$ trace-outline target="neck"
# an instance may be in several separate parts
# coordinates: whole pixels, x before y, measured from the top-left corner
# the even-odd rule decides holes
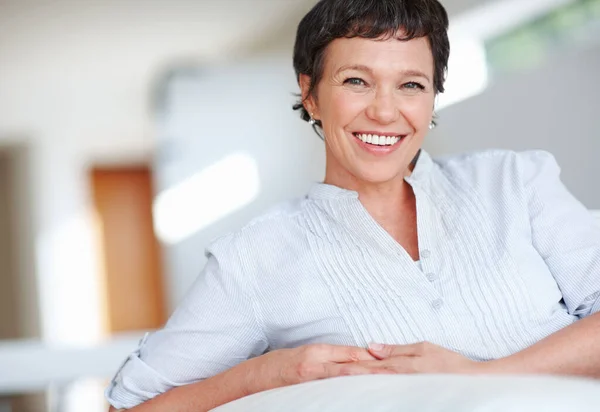
[[[410,175],[412,167],[407,169],[405,173],[394,178],[388,181],[375,183],[363,181],[350,174],[345,170],[340,174],[341,168],[327,167],[327,171],[324,183],[334,185],[348,190],[357,191],[360,201],[372,217],[381,224],[390,223],[398,217],[406,207],[414,201],[414,194],[412,188],[403,178]]]
[[[416,204],[416,200],[413,189],[404,179],[412,173],[420,152],[403,173],[385,182],[374,183],[357,178],[340,165],[335,164],[335,160],[328,156],[327,162],[325,183],[337,186],[346,189],[356,191],[363,206],[373,219],[410,253],[414,260],[418,260],[418,250]]]

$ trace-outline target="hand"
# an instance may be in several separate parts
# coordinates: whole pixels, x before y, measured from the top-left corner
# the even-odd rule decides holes
[[[250,392],[254,393],[269,389],[322,379],[340,376],[381,373],[386,374],[393,373],[379,364],[376,358],[363,348],[322,344],[301,346],[297,348],[276,350],[254,359],[255,364],[251,370],[248,383],[250,388]],[[370,364],[358,362],[370,362]]]
[[[360,364],[367,367],[372,367],[378,364],[382,367],[394,372],[403,374],[414,373],[449,373],[466,374],[483,372],[483,364],[469,359],[460,354],[428,342],[406,345],[391,345],[371,344],[368,351],[379,361],[369,361],[361,362]]]

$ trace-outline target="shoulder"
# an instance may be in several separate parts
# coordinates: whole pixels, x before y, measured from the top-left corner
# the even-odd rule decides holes
[[[230,276],[253,282],[258,287],[256,282],[260,279],[270,278],[274,274],[279,273],[290,262],[298,259],[307,253],[307,232],[303,224],[307,201],[303,199],[296,199],[276,205],[261,215],[253,219],[243,226],[212,241],[205,250],[208,260],[219,261],[218,265],[222,272],[227,272]]]
[[[256,217],[240,228],[214,239],[210,243],[207,249],[207,254],[228,254],[235,253],[239,255],[248,252],[259,253],[275,245],[283,246],[288,238],[296,236],[302,230],[298,222],[305,211],[306,198],[297,198],[275,205],[262,214]]]
[[[559,174],[560,170],[554,157],[551,153],[542,150],[520,151],[501,150],[500,149],[465,153],[457,155],[439,157],[434,160],[440,171],[452,179],[478,186],[498,185],[521,186],[526,185],[540,176],[550,175],[555,176]]]

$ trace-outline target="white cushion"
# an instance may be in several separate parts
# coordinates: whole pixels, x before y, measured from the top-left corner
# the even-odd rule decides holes
[[[216,408],[214,412],[248,412],[252,411],[269,412],[387,412],[410,411],[445,412],[499,412],[503,411],[520,412],[530,411],[561,412],[580,410],[595,410],[600,407],[600,381],[585,380],[572,378],[541,377],[426,375],[371,375],[365,376],[344,377],[312,382],[268,391],[253,395]]]

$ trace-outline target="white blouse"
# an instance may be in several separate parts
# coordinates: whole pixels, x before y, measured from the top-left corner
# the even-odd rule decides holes
[[[366,347],[371,342],[402,344],[429,341],[479,361],[503,357],[519,351],[584,317],[600,311],[600,229],[586,208],[571,195],[559,180],[559,169],[553,157],[545,152],[488,151],[434,160],[423,150],[411,176],[406,178],[416,196],[420,262],[416,262],[366,211],[355,192],[317,183],[306,197],[283,204],[239,230],[215,240],[207,249],[207,265],[164,329],[146,336],[116,374],[105,393],[109,402],[117,408],[130,408],[176,386],[192,383],[212,376],[266,351],[318,342]]]

